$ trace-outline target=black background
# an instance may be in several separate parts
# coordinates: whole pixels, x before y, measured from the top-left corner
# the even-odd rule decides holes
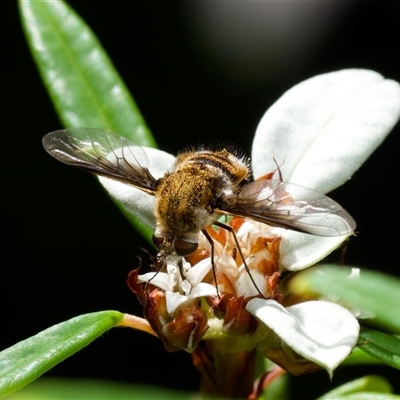
[[[400,80],[398,20],[400,16],[399,3],[346,3],[334,14],[326,31],[311,49],[307,49],[307,40],[293,45],[300,52],[280,44],[278,36],[274,47],[224,53],[214,47],[216,39],[207,41],[201,34],[211,19],[197,9],[202,3],[105,2],[71,1],[70,3],[96,33],[131,91],[162,149],[175,154],[181,148],[216,138],[232,142],[249,154],[253,135],[259,120],[267,108],[285,91],[300,81],[321,73],[347,68],[374,69],[389,78]],[[128,272],[136,266],[140,247],[151,248],[131,227],[109,200],[92,176],[57,163],[46,154],[41,146],[41,136],[61,127],[32,60],[19,23],[17,3],[2,1],[2,93],[3,115],[2,138],[3,187],[2,218],[3,243],[0,288],[3,320],[1,325],[0,350],[54,324],[83,313],[111,309],[142,315],[137,300],[124,283]],[[358,222],[359,236],[350,241],[346,256],[346,263],[399,275],[400,242],[398,201],[400,130],[398,125],[385,142],[345,186],[330,195],[347,208]],[[167,354],[158,340],[140,332],[114,329],[48,373],[52,376],[94,377],[196,390],[198,377],[186,352]],[[326,372],[293,379],[293,394],[308,390],[308,398],[316,397],[331,387]],[[373,371],[386,376],[399,388],[394,371],[384,367],[339,369],[333,380],[334,385]],[[249,7],[268,7],[267,3],[209,3],[207,7],[234,7],[245,14]],[[317,19],[328,3],[301,3],[298,7],[315,7]],[[219,34],[228,41],[238,36],[225,30]],[[218,24],[211,27],[218,33]]]

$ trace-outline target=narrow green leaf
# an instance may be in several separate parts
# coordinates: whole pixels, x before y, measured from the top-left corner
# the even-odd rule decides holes
[[[359,348],[368,354],[389,365],[400,370],[400,339],[392,335],[367,328],[362,327],[360,331],[359,342]]]
[[[361,393],[350,395],[347,400],[383,400],[381,395],[379,393],[371,392],[361,392]],[[384,396],[384,400],[400,400],[400,396],[399,395],[390,393],[390,394],[386,393]]]
[[[36,335],[18,343],[0,353],[0,399],[14,392],[36,379],[44,373],[68,357],[80,350],[108,330],[113,327],[123,318],[123,314],[116,311],[104,311],[82,315],[53,326],[41,332]]]
[[[124,83],[97,38],[92,31],[78,15],[63,1],[20,1],[19,5],[22,23],[32,54],[44,83],[60,118],[65,127],[89,127],[113,131],[135,141],[142,146],[156,147],[155,141],[140,112]],[[152,233],[150,229],[146,227],[130,214],[123,212],[129,221],[149,240]]]
[[[341,366],[345,366],[360,365],[382,364],[382,362],[374,357],[371,356],[366,353],[359,348],[355,347],[352,352],[341,364]]]
[[[333,298],[335,302],[339,302],[345,306],[361,311],[361,315],[371,315],[371,322],[393,333],[400,333],[400,294],[400,280],[394,277],[372,271],[361,270],[360,277],[349,277],[350,273],[350,269],[341,267],[335,267],[323,265],[318,267],[318,272],[314,269],[300,273],[294,278],[290,285],[292,290],[303,294],[312,292],[321,296],[327,299]]]
[[[370,375],[372,376],[366,376],[344,384],[323,395],[317,400],[350,398],[349,395],[354,394],[362,394],[359,392],[372,392],[376,395],[378,393],[391,393],[392,389],[391,385],[384,377],[378,376]]]
[[[110,130],[134,140],[139,144],[145,146],[154,146],[155,142],[127,88],[97,38],[92,31],[78,15],[63,1],[48,2],[44,1],[23,1],[19,3],[23,26],[33,56],[43,80],[64,125],[68,127],[89,127]]]
[[[356,393],[341,396],[337,396],[333,398],[335,399],[333,400],[399,400],[400,396],[396,395],[397,394],[385,393],[383,396],[381,393],[377,392],[358,392]],[[328,397],[329,400],[333,399],[332,397]]]
[[[119,400],[144,399],[182,400],[196,397],[193,393],[178,391],[160,387],[154,387],[124,384],[110,381],[81,379],[64,379],[44,378],[39,379],[13,396],[8,397],[7,400],[55,400],[69,400],[73,399],[88,400],[104,400],[117,399]]]

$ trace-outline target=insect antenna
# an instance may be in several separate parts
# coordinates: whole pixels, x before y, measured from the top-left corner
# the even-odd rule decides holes
[[[245,269],[249,276],[251,281],[259,294],[264,298],[265,297],[258,287],[255,281],[247,264],[241,248],[236,234],[233,228],[226,224],[222,223],[218,221],[214,221],[213,224],[214,225],[226,230],[232,235],[236,245],[237,250],[238,250],[244,265]],[[209,242],[211,247],[211,261],[214,278],[217,287],[216,272],[214,257],[214,241],[211,237],[206,230],[202,230],[203,233]],[[217,290],[218,298],[219,296],[218,286]]]
[[[147,254],[149,256],[151,263],[150,265],[156,270],[154,276],[153,276],[145,283],[148,283],[155,278],[165,265],[165,256],[158,254],[155,256],[151,254],[148,250],[144,248],[140,248],[140,250]]]

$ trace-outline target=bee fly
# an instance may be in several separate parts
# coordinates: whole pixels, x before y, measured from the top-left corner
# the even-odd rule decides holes
[[[43,145],[47,152],[59,161],[102,176],[116,180],[139,189],[146,193],[155,197],[154,213],[156,224],[153,241],[159,252],[157,259],[162,260],[169,256],[184,257],[196,252],[201,231],[211,244],[211,259],[213,264],[214,249],[213,240],[205,229],[212,224],[227,229],[231,232],[246,267],[243,255],[233,229],[217,220],[222,215],[235,215],[271,225],[320,236],[338,236],[350,234],[355,228],[355,221],[340,205],[328,197],[310,189],[277,180],[265,180],[251,181],[250,167],[246,161],[225,149],[219,151],[205,150],[183,152],[178,155],[172,172],[166,172],[162,178],[155,179],[149,170],[147,161],[141,165],[135,155],[140,147],[135,142],[111,132],[96,129],[74,128],[51,132],[43,137]]]

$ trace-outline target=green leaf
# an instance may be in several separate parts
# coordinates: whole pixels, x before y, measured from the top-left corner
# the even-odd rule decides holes
[[[317,400],[333,399],[352,398],[348,396],[354,394],[360,395],[360,397],[354,397],[361,400],[361,392],[373,392],[371,394],[375,395],[375,396],[379,393],[391,393],[392,388],[388,381],[383,377],[371,375],[348,382],[336,388],[322,396]],[[377,397],[374,397],[375,399],[383,397],[381,396]],[[367,398],[373,398],[371,397],[364,397]]]
[[[367,328],[362,327],[360,331],[359,342],[359,348],[368,354],[389,365],[400,370],[400,339],[392,335]]]
[[[155,142],[139,110],[121,78],[97,38],[92,31],[85,23],[66,3],[61,1],[20,1],[19,5],[23,28],[33,56],[43,81],[61,121],[65,127],[87,127],[110,130],[133,140],[142,146],[156,147]],[[124,212],[129,221],[141,232],[145,229],[144,237],[149,238],[152,232],[132,216]]]
[[[399,400],[400,396],[399,396],[395,394],[389,394],[385,393],[384,397],[382,397],[382,394],[374,392],[359,392],[357,393],[356,393],[344,396],[336,397],[335,400]]]
[[[80,399],[91,400],[105,400],[116,399],[120,400],[143,399],[149,399],[182,400],[196,397],[193,393],[174,391],[164,388],[133,385],[101,380],[77,379],[65,379],[41,378],[34,383],[23,389],[14,396],[10,396],[7,400],[55,400],[53,399],[62,400]]]
[[[23,26],[33,56],[43,80],[61,119],[64,125],[68,127],[90,127],[113,131],[134,140],[140,145],[153,147],[155,143],[134,101],[121,78],[95,35],[80,17],[64,1],[48,2],[25,1],[19,3]]]
[[[381,361],[376,359],[376,358],[369,355],[363,351],[358,347],[355,347],[352,352],[341,364],[341,366],[347,366],[358,365],[362,364],[364,365],[379,364],[383,363]]]
[[[400,333],[400,294],[400,280],[395,277],[372,271],[361,270],[360,277],[349,277],[350,273],[350,269],[341,267],[334,267],[326,265],[318,266],[318,270],[312,269],[298,274],[290,284],[290,288],[300,294],[313,293],[318,295],[328,300],[332,299],[350,309],[360,310],[362,315],[367,315],[372,317],[370,322],[385,329],[393,333]]]
[[[14,392],[31,382],[62,361],[80,350],[108,330],[113,327],[123,318],[123,314],[116,311],[104,311],[82,315],[53,326],[41,332],[36,335],[18,343],[0,353],[0,399]]]

